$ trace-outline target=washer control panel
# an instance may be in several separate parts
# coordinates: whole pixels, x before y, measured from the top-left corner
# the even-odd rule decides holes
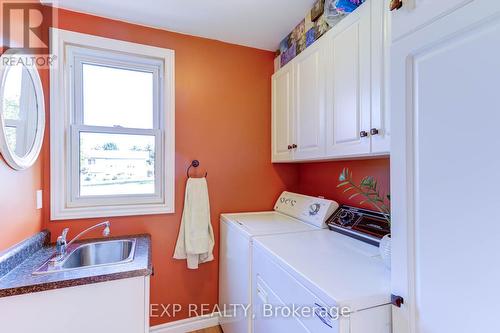
[[[276,203],[274,209],[279,212],[301,220],[305,222],[321,228],[327,228],[326,221],[339,207],[338,203],[332,200],[328,200],[323,198],[313,197],[299,194],[285,191],[281,194]]]

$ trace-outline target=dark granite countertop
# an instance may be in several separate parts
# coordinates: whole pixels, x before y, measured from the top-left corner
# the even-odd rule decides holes
[[[0,273],[0,297],[4,297],[49,290],[70,287],[89,284],[134,277],[151,275],[152,271],[151,252],[151,240],[150,235],[142,234],[144,235],[136,235],[116,237],[111,237],[86,240],[74,244],[79,244],[107,240],[136,239],[136,244],[134,258],[132,261],[118,264],[81,268],[67,271],[50,273],[39,275],[33,275],[32,273],[44,264],[55,252],[55,245],[46,245],[42,247],[35,252],[30,254],[20,263],[2,276]],[[13,251],[19,252],[16,248]],[[9,255],[4,253],[4,257]]]

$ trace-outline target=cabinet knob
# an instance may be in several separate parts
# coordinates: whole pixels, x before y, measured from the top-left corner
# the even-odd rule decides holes
[[[297,144],[293,144],[292,147],[292,149],[296,149],[298,147]]]
[[[400,9],[403,5],[403,1],[401,0],[391,0],[390,5],[390,10],[392,11]]]
[[[362,131],[361,130],[360,135],[361,138],[366,137],[368,136],[368,132],[364,131]]]
[[[288,147],[288,150],[290,150],[292,149],[292,145],[288,145],[287,149]]]
[[[377,135],[379,134],[379,130],[375,128],[373,128],[370,130],[370,134],[373,135]]]
[[[396,295],[391,295],[391,304],[395,306],[396,307],[401,308],[401,307],[404,303],[404,298],[400,296]]]

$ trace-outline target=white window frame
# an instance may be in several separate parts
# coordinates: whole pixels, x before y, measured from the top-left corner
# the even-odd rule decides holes
[[[51,220],[57,220],[102,217],[144,215],[174,213],[175,169],[175,135],[174,50],[165,49],[51,28],[51,51],[56,60],[51,69],[51,110],[50,114],[51,126]],[[155,136],[155,194],[90,196],[79,196],[80,169],[79,164],[79,153],[80,135],[83,132]],[[153,73],[155,80],[154,84],[153,129],[134,129],[130,128],[93,126],[83,124],[83,105],[80,94],[74,94],[82,89],[81,66],[88,63],[116,68],[135,69]]]

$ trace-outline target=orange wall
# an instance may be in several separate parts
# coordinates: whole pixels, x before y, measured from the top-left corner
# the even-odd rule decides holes
[[[58,17],[58,28],[172,49],[176,51],[176,214],[168,215],[111,218],[113,236],[141,233],[150,233],[152,237],[155,274],[151,283],[151,303],[212,304],[217,302],[218,288],[218,261],[201,265],[199,270],[191,271],[187,270],[185,261],[175,261],[172,257],[181,217],[186,176],[186,168],[192,159],[200,159],[199,174],[207,170],[214,230],[218,236],[219,213],[272,209],[273,203],[282,190],[293,188],[297,179],[296,166],[273,166],[270,161],[271,77],[273,70],[273,53],[190,36],[183,35],[72,12],[61,10]],[[50,222],[47,208],[44,226],[52,231],[52,241],[66,227],[70,227],[70,237],[87,227],[104,219],[91,219],[56,222]],[[44,170],[45,190],[49,194],[49,159],[45,158]],[[173,320],[172,318],[152,318],[151,325]],[[176,320],[188,316],[184,311]]]
[[[42,227],[42,210],[36,210],[36,191],[43,188],[42,173],[44,156],[43,152],[35,165],[27,170],[23,171],[15,171],[6,164],[2,157],[0,157],[0,251],[4,250],[9,247],[27,238],[40,231]],[[5,41],[5,45],[0,45],[0,54],[3,53],[5,46],[19,41]],[[41,79],[46,85],[48,82],[47,73],[41,72]],[[48,145],[45,144],[43,150]]]
[[[352,171],[355,182],[359,184],[359,181],[366,176],[372,176],[376,178],[379,183],[381,194],[385,195],[389,193],[390,185],[390,162],[389,158],[382,158],[378,159],[358,160],[315,163],[305,163],[299,165],[299,176],[298,191],[304,194],[316,196],[324,196],[327,198],[335,200],[341,204],[345,204],[372,210],[377,210],[369,204],[361,205],[359,203],[362,199],[358,197],[350,200],[349,197],[352,193],[344,193],[344,188],[337,188],[339,176],[343,168],[348,168]]]
[[[42,189],[42,160],[39,160],[33,167],[28,170],[19,172],[11,169],[1,157],[0,159],[0,252],[40,231],[42,226],[42,217],[41,210],[36,210],[36,190]]]

